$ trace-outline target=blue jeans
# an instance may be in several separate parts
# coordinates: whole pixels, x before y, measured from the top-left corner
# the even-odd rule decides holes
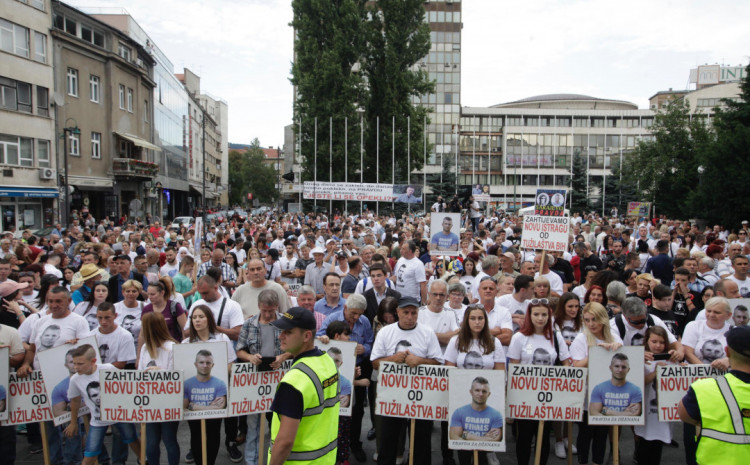
[[[83,427],[79,422],[78,435],[72,438],[65,438],[63,431],[68,424],[67,423],[55,427],[52,421],[47,421],[41,426],[46,428],[47,437],[50,459],[50,463],[54,465],[74,465],[79,464],[82,460],[81,442],[83,434]]]
[[[245,461],[246,465],[258,465],[259,445],[259,437],[261,420],[262,414],[251,414],[247,416],[247,429],[245,447]]]
[[[111,458],[106,447],[103,443],[101,453],[98,458],[98,463],[103,464],[109,463],[116,464],[126,464],[128,457],[128,451],[129,447],[124,443],[118,428],[112,428],[112,451]],[[136,434],[138,433],[138,429],[136,426]]]
[[[100,455],[104,439],[108,426],[96,426],[90,425],[86,440],[84,455],[86,457],[96,457]],[[120,433],[125,444],[129,444],[137,440],[137,438],[134,425],[130,423],[116,423],[111,426],[117,429]]]
[[[167,453],[168,465],[179,465],[180,459],[180,448],[177,439],[177,432],[179,425],[179,421],[173,421],[171,422],[151,423],[146,425],[146,455],[148,463],[156,465],[160,463],[160,443],[163,442]]]

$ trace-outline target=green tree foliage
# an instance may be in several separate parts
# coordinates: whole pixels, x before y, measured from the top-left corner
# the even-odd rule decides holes
[[[272,203],[280,196],[276,186],[278,179],[278,174],[274,168],[265,162],[265,156],[257,138],[252,141],[250,149],[244,152],[230,151],[229,156],[229,182],[231,190],[230,199],[230,204],[238,204],[243,205],[247,203],[247,194],[251,193],[261,203]]]
[[[571,185],[571,189],[569,193],[570,198],[569,201],[571,205],[570,209],[571,213],[575,213],[586,214],[591,210],[588,198],[586,173],[587,171],[587,165],[585,157],[581,154],[579,150],[575,150],[573,161]]]
[[[724,100],[725,108],[717,109],[713,122],[716,133],[715,141],[710,140],[698,142],[702,147],[696,166],[703,166],[704,172],[693,185],[698,187],[688,197],[694,208],[696,215],[712,223],[723,224],[731,228],[738,226],[742,220],[750,219],[750,206],[747,181],[750,177],[750,120],[750,64],[746,68],[745,79],[741,82],[739,101]]]

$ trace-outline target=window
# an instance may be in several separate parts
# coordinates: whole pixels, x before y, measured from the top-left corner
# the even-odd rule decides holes
[[[118,50],[118,54],[123,58],[128,61],[131,61],[131,49],[126,45],[120,42],[119,45]]]
[[[49,116],[49,91],[47,87],[37,86],[37,93],[36,91],[37,99],[36,105],[37,107],[37,115],[42,116]]]
[[[47,36],[36,31],[34,37],[35,38],[34,49],[34,60],[42,63],[46,63],[46,56]]]
[[[19,111],[28,113],[32,113],[31,90],[31,84],[0,77],[0,107],[8,110]]]
[[[92,159],[101,159],[101,133],[95,132],[91,132]]]
[[[119,85],[119,108],[124,110],[125,108],[125,86],[123,85]]]
[[[21,56],[28,58],[29,56],[29,29],[10,22],[0,18],[0,49]]]
[[[20,165],[24,167],[34,167],[33,146],[33,139],[27,138],[19,138],[20,142]]]
[[[148,123],[149,121],[149,102],[148,100],[144,100],[144,109],[143,118],[145,123]]]
[[[44,0],[19,0],[23,3],[31,6],[42,11],[46,11],[44,9]]]
[[[69,154],[75,156],[80,156],[80,142],[79,135],[77,134],[70,133],[68,142],[69,148]]]
[[[133,112],[133,100],[134,96],[133,93],[133,89],[129,88],[127,90],[127,109],[129,112]]]
[[[78,70],[72,68],[68,68],[67,73],[67,81],[68,95],[75,96],[73,97],[78,97]]]
[[[89,79],[90,87],[90,99],[92,102],[99,103],[100,101],[100,79],[98,76],[90,75],[90,81]]]
[[[48,168],[51,166],[50,161],[50,142],[45,140],[37,140],[37,154],[38,166],[41,168]]]
[[[0,163],[10,165],[33,167],[33,141],[32,139],[0,134]]]

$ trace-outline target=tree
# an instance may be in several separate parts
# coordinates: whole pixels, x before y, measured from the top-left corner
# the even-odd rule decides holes
[[[586,176],[587,170],[587,166],[585,158],[580,152],[580,150],[576,150],[573,155],[573,163],[571,177],[571,189],[569,193],[571,207],[570,209],[571,213],[576,213],[587,214],[590,210],[587,188],[587,181]]]
[[[274,168],[266,163],[266,159],[257,137],[246,152],[230,151],[229,156],[229,182],[231,189],[230,204],[243,204],[247,202],[247,194],[251,193],[261,203],[273,203],[280,196],[276,186],[278,179],[278,174]]]
[[[750,218],[750,205],[748,201],[748,190],[746,182],[750,177],[750,167],[748,163],[750,155],[750,73],[750,65],[747,65],[744,79],[740,82],[740,95],[738,100],[723,99],[722,103],[727,107],[717,109],[713,121],[716,133],[715,140],[701,140],[697,142],[702,148],[695,167],[703,167],[703,173],[697,173],[696,189],[688,198],[693,205],[698,216],[714,224],[722,224],[731,228],[739,225],[741,221]]]
[[[362,64],[363,73],[368,88],[363,92],[367,121],[366,152],[364,174],[367,182],[386,181],[407,182],[410,170],[419,169],[422,165],[423,135],[428,108],[413,103],[417,99],[434,91],[434,85],[430,80],[426,71],[414,66],[430,52],[430,29],[424,18],[424,0],[380,0],[371,4],[368,11],[370,19],[366,24],[367,38],[365,57]],[[411,157],[407,157],[407,148],[410,148]],[[394,143],[396,148],[394,157]]]

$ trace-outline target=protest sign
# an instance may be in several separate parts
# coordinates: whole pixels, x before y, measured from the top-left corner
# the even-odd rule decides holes
[[[525,249],[538,250],[559,251],[563,252],[567,250],[569,229],[569,218],[565,217],[526,215],[523,219],[523,229],[521,241],[521,247]]]
[[[355,378],[356,358],[356,352],[357,342],[336,341],[332,340],[327,344],[322,344],[319,340],[315,340],[315,344],[317,348],[331,356],[336,364],[339,371],[340,398],[340,416],[351,416],[351,412],[354,401],[354,392],[352,384]]]
[[[629,202],[627,210],[627,217],[642,218],[648,218],[650,215],[650,203],[646,202]]]
[[[196,217],[195,222],[194,230],[195,234],[194,243],[194,249],[196,252],[196,254],[199,254],[201,249],[201,242],[203,235],[203,217]]]
[[[506,450],[503,413],[505,409],[505,397],[504,393],[505,377],[505,372],[501,370],[462,370],[454,369],[449,371],[449,449],[476,450],[502,452]]]
[[[278,384],[286,372],[291,368],[292,360],[286,360],[280,369],[268,371],[259,371],[259,367],[252,363],[232,363],[230,370],[230,380],[229,391],[230,399],[228,410],[228,416],[237,416],[269,412]]]
[[[687,392],[690,386],[694,381],[708,377],[715,378],[724,374],[724,372],[709,365],[688,365],[684,366],[674,365],[656,366],[656,381],[658,405],[658,415],[659,421],[666,422],[677,422],[681,421],[677,412],[677,407],[680,401]]]
[[[7,420],[8,416],[9,378],[8,376],[9,372],[9,347],[0,348],[0,420]]]
[[[227,416],[228,394],[227,346],[225,342],[196,342],[192,343],[177,344],[173,346],[174,358],[174,369],[182,371],[184,376],[183,407],[183,419],[198,419],[221,418]]]
[[[181,371],[153,370],[146,371],[126,370],[102,370],[100,374],[101,396],[101,417],[103,421],[123,422],[128,423],[178,421],[182,419],[183,392],[184,379]]]
[[[729,323],[735,326],[742,326],[750,324],[749,318],[750,314],[750,298],[737,298],[735,299],[728,299],[730,307],[732,311],[732,321]],[[741,295],[750,295],[750,288],[744,286],[738,286]]]
[[[640,425],[644,424],[643,400],[644,384],[644,350],[642,346],[624,346],[616,351],[608,351],[603,348],[594,346],[589,349],[589,390],[588,394],[589,404],[589,425]]]
[[[535,200],[535,207],[534,214],[540,216],[548,216],[563,217],[565,208],[566,198],[566,191],[557,189],[537,189]]]
[[[510,364],[508,368],[508,388],[507,413],[509,418],[542,420],[569,421],[581,421],[582,417],[587,384],[587,369],[572,367]]]
[[[297,297],[299,291],[302,285],[303,284],[297,283],[288,283],[287,286],[288,287],[287,294],[288,295],[292,297]]]
[[[447,420],[448,406],[448,372],[454,368],[434,365],[420,365],[415,367],[389,362],[381,362],[379,372],[376,405],[376,414],[386,416],[432,420]]]
[[[432,213],[430,229],[431,233],[429,248],[430,255],[437,255],[458,256],[459,252],[461,217],[461,213]]]
[[[36,370],[31,372],[28,376],[22,378],[13,373],[9,373],[8,394],[8,404],[7,406],[8,416],[7,420],[2,422],[3,425],[14,425],[28,423],[33,423],[52,420],[52,414],[44,381],[41,371]]]
[[[408,203],[422,203],[422,185],[359,183],[333,182],[322,182],[306,181],[303,185],[303,199],[310,199],[366,201],[374,201]]]
[[[90,336],[78,340],[76,344],[65,344],[37,353],[37,357],[44,377],[46,389],[52,412],[54,425],[59,425],[70,421],[70,401],[68,397],[68,390],[70,378],[76,373],[72,355],[74,349],[85,344],[91,345],[95,352],[97,361],[99,361],[100,357],[95,336]],[[89,413],[89,409],[82,400],[78,413],[79,418]]]

